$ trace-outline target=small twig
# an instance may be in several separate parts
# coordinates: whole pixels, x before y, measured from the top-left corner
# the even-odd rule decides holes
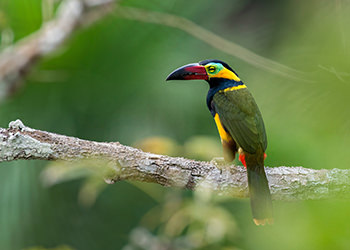
[[[331,67],[327,68],[327,67],[322,65],[318,65],[319,67],[320,68],[330,73],[335,75],[340,81],[345,82],[347,81],[342,77],[349,77],[350,75],[350,73],[345,72],[341,72],[337,71],[334,67]]]
[[[227,40],[220,36],[204,28],[185,18],[170,14],[157,12],[137,8],[133,7],[119,6],[116,9],[116,14],[120,17],[145,22],[160,24],[180,29],[215,48],[240,59],[254,66],[281,76],[308,82],[312,82],[310,76],[303,72],[299,71],[277,62],[259,55],[237,44]]]
[[[102,161],[104,166],[108,166],[107,176],[105,178],[109,184],[119,180],[127,180],[157,183],[166,186],[186,188],[193,190],[204,187],[212,190],[220,194],[224,194],[234,197],[248,197],[246,170],[240,166],[229,165],[219,168],[212,163],[172,157],[147,153],[137,149],[123,145],[117,142],[113,143],[94,142],[33,129],[24,126],[21,120],[10,122],[9,129],[0,128],[0,162],[19,160],[39,159],[44,160],[60,160],[73,161],[90,160],[94,163]],[[273,199],[278,200],[293,200],[318,199],[340,197],[350,198],[350,170],[333,169],[329,170],[317,170],[298,167],[277,167],[275,168],[266,168]],[[106,172],[105,169],[100,171]]]

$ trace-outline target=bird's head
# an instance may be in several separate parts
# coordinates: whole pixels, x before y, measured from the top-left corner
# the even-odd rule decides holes
[[[181,67],[175,70],[168,76],[166,80],[191,80],[200,79],[208,81],[210,83],[213,81],[221,79],[230,80],[236,82],[242,82],[238,76],[230,66],[224,62],[219,60],[205,60],[198,63],[189,64]]]

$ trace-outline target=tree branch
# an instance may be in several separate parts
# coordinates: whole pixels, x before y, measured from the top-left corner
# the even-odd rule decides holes
[[[0,128],[0,162],[31,159],[76,161],[85,160],[104,160],[110,170],[105,178],[108,183],[113,183],[120,180],[127,180],[157,183],[166,186],[194,189],[206,187],[220,194],[224,194],[234,197],[248,197],[246,170],[240,166],[229,165],[219,168],[212,163],[147,153],[137,149],[123,145],[117,142],[106,143],[85,140],[33,129],[25,126],[19,119],[10,123],[8,129]],[[337,169],[327,170],[317,170],[298,167],[282,167],[270,168],[266,168],[273,199],[278,200],[292,200],[319,199],[337,197],[344,197],[349,198],[350,190],[350,171]]]
[[[180,29],[188,33],[192,36],[228,54],[236,57],[254,66],[282,76],[310,82],[311,80],[310,76],[303,72],[299,71],[267,58],[262,57],[247,49],[223,38],[185,18],[165,13],[156,12],[132,7],[120,6],[113,8],[115,4],[115,0],[63,0],[58,9],[54,19],[46,23],[36,32],[5,49],[0,55],[0,102],[5,99],[17,90],[21,86],[21,81],[26,75],[31,67],[41,58],[58,49],[63,42],[69,38],[78,27],[85,26],[94,22],[109,13],[113,11],[120,17],[145,22],[160,24]]]
[[[63,0],[57,11],[56,17],[52,20],[46,23],[36,32],[18,42],[14,45],[7,48],[0,54],[0,101],[5,99],[19,88],[22,79],[29,71],[30,67],[34,65],[39,59],[55,50],[66,40],[70,37],[74,30],[81,26],[84,26],[93,22],[100,18],[112,10],[115,0]]]

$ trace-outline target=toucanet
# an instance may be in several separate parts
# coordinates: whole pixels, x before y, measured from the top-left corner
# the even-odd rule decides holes
[[[188,64],[177,69],[168,76],[166,80],[190,80],[199,79],[206,80],[209,84],[209,89],[206,101],[209,109],[215,121],[222,142],[223,148],[224,159],[230,162],[234,160],[237,153],[239,154],[239,159],[247,170],[248,182],[251,206],[254,223],[258,225],[270,224],[273,222],[272,213],[272,205],[269,187],[264,168],[264,160],[266,156],[267,140],[264,124],[261,113],[253,97],[235,71],[227,64],[219,60],[205,60],[198,63]]]

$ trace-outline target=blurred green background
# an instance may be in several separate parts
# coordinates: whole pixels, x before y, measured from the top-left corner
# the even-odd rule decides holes
[[[301,166],[311,168],[350,168],[350,126],[350,2],[340,0],[281,1],[267,0],[223,0],[219,1],[199,0],[123,0],[121,4],[185,17],[203,27],[262,56],[307,73],[312,82],[281,77],[256,67],[212,47],[183,31],[165,26],[123,19],[113,13],[97,23],[79,31],[57,51],[44,59],[33,69],[20,90],[0,105],[0,127],[7,127],[9,121],[20,118],[26,126],[90,140],[115,141],[162,153],[206,160],[221,154],[220,142],[213,120],[204,103],[208,85],[200,81],[164,83],[166,76],[174,69],[185,64],[209,58],[216,58],[225,61],[235,69],[253,94],[263,114],[268,135],[267,166]],[[268,227],[257,227],[252,223],[248,199],[240,200],[168,188],[153,184],[122,182],[107,186],[92,176],[44,187],[40,174],[50,163],[42,161],[19,161],[0,164],[0,249],[126,249],[350,249],[350,202],[346,200],[275,202],[275,225]],[[45,20],[50,4],[58,5],[60,1],[38,0],[0,0],[0,25],[2,49],[39,29]],[[13,34],[13,41],[3,38]]]

